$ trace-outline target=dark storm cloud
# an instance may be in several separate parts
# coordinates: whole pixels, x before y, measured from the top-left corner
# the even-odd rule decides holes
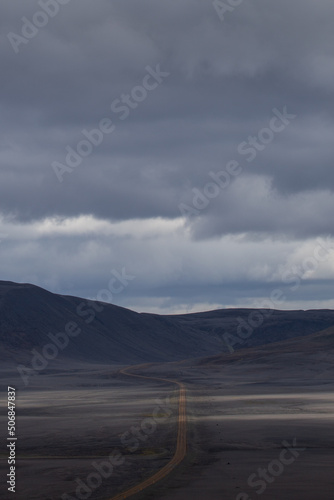
[[[242,179],[236,180],[234,184],[213,201],[201,212],[190,220],[193,236],[200,239],[227,234],[249,233],[258,238],[277,235],[282,238],[286,236],[302,239],[319,235],[333,235],[334,228],[332,220],[329,216],[330,212],[334,210],[334,198],[331,190],[313,191],[309,190],[292,195],[290,194],[284,195],[272,187],[272,182],[269,178],[244,175]],[[193,198],[199,200],[200,194]]]
[[[204,181],[209,168],[218,170],[227,160],[236,156],[238,144],[265,126],[270,117],[272,108],[285,106],[298,116],[296,122],[248,167],[247,174],[269,176],[278,192],[283,194],[334,187],[332,132],[333,128],[333,33],[331,21],[334,11],[333,3],[325,1],[267,2],[263,1],[243,2],[221,22],[211,3],[194,0],[161,2],[147,1],[140,2],[102,1],[97,5],[87,1],[73,0],[59,9],[59,13],[15,54],[8,38],[2,45],[2,137],[1,210],[15,214],[19,219],[40,218],[54,214],[69,215],[93,213],[101,217],[121,219],[155,216],[175,217],[179,215],[178,204],[190,188]],[[66,145],[74,148],[82,137],[81,129],[94,129],[103,117],[114,118],[118,128],[70,175],[64,174],[64,184],[60,186],[50,165],[54,161],[64,161]],[[111,102],[141,83],[147,65],[157,65],[171,74],[122,124],[110,109]],[[23,16],[30,20],[40,7],[37,2],[18,1],[2,3],[2,30],[4,37],[10,32],[21,33]],[[232,203],[228,211],[235,214],[228,224],[221,222],[221,230],[237,231],[240,226],[245,226],[242,207],[244,201],[239,199],[238,217]],[[275,212],[271,209],[265,225],[284,230],[284,224],[275,224]],[[259,224],[258,213],[247,218],[247,228],[257,230]],[[211,223],[217,228],[216,220],[220,215],[218,207]]]

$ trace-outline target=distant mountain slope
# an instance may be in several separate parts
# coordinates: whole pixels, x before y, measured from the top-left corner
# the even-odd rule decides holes
[[[2,282],[0,284],[0,338],[2,357],[19,361],[34,348],[41,348],[50,342],[49,334],[64,333],[67,325],[72,322],[81,330],[80,334],[71,338],[67,347],[63,351],[63,356],[80,360],[128,363],[137,363],[143,361],[167,361],[214,353],[221,349],[221,342],[219,338],[208,336],[190,326],[181,330],[177,320],[171,317],[137,313],[124,308],[105,303],[89,302],[81,298],[57,295],[33,285]]]
[[[39,352],[51,341],[50,334],[63,336],[66,329],[79,334],[68,336],[68,345],[62,351],[62,357],[86,361],[132,363],[152,361],[158,362],[179,360],[194,357],[201,357],[229,351],[224,338],[225,333],[237,336],[241,324],[245,327],[258,311],[249,309],[226,309],[194,314],[167,316],[144,313],[140,314],[124,308],[109,304],[103,304],[75,297],[54,294],[34,285],[0,281],[0,356],[2,360],[9,359],[16,362],[31,358],[31,350],[35,348]],[[334,311],[326,310],[318,311],[272,311],[270,315],[244,339],[237,337],[240,341],[234,345],[234,349],[265,344],[314,333],[334,325]]]
[[[201,366],[215,366],[233,364],[237,363],[258,365],[266,363],[272,367],[278,362],[281,366],[285,365],[290,369],[299,365],[306,365],[318,361],[323,367],[325,360],[334,371],[334,326],[322,331],[300,338],[296,338],[270,344],[239,350],[230,355],[226,354],[221,354],[197,360],[195,363]]]
[[[289,311],[273,310],[244,309],[225,309],[193,314],[181,315],[177,316],[180,325],[185,328],[190,327],[210,334],[219,336],[222,340],[226,350],[228,342],[236,350],[280,341],[296,337],[305,336],[333,326],[334,326],[334,310],[328,310]],[[229,338],[230,334],[234,338]]]

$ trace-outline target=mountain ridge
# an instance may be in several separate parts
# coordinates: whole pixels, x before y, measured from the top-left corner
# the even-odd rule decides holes
[[[214,310],[205,312],[174,315],[162,315],[136,312],[116,305],[98,302],[68,295],[55,294],[33,284],[0,281],[0,333],[1,359],[19,362],[30,357],[33,349],[40,350],[50,342],[50,335],[63,334],[68,324],[75,324],[80,333],[71,337],[61,356],[67,359],[77,359],[82,361],[120,363],[128,364],[144,362],[158,362],[175,361],[189,358],[210,356],[222,352],[229,352],[228,346],[224,339],[226,334],[237,336],[241,324],[246,325],[250,315],[259,310],[243,308]],[[236,349],[261,345],[309,335],[334,325],[334,310],[284,311],[270,310],[260,325],[246,338],[240,338],[234,347]]]

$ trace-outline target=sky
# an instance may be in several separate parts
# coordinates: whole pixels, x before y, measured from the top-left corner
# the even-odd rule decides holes
[[[274,307],[280,309],[334,308],[334,238],[333,229],[334,195],[333,143],[334,129],[334,3],[330,0],[214,0],[14,0],[2,0],[0,8],[1,39],[0,150],[0,279],[32,283],[54,292],[107,301],[139,311],[171,314],[231,307]]]

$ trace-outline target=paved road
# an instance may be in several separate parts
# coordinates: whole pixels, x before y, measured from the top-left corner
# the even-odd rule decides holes
[[[123,374],[134,377],[145,378],[151,380],[157,380],[172,383],[178,385],[179,389],[179,399],[178,422],[177,444],[175,452],[172,458],[164,467],[147,479],[135,486],[122,493],[118,494],[110,499],[108,500],[123,500],[143,490],[156,483],[169,474],[184,458],[186,454],[187,446],[186,435],[187,431],[186,412],[186,390],[184,384],[175,380],[139,375],[128,371],[131,367],[120,370]],[[144,365],[139,365],[131,368],[138,368]]]

